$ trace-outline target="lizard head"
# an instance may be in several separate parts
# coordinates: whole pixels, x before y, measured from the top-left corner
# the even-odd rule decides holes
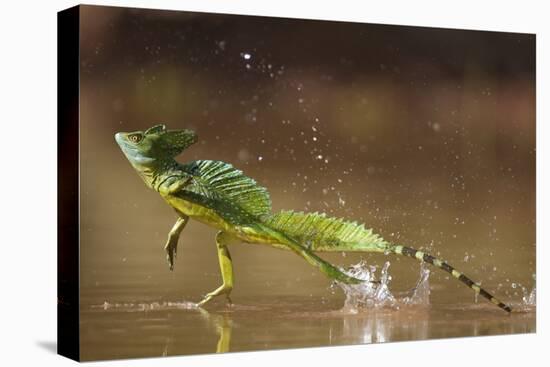
[[[161,161],[174,158],[191,145],[197,141],[197,136],[194,131],[185,129],[179,130],[167,130],[165,125],[156,125],[144,131],[122,132],[115,134],[115,139],[123,152],[131,163],[135,165],[146,166],[153,164],[157,161]]]

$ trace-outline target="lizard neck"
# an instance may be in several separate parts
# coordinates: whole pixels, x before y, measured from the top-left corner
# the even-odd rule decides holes
[[[164,180],[165,177],[172,175],[176,172],[181,171],[180,165],[172,158],[166,158],[164,159],[152,159],[145,162],[132,162],[131,160],[132,165],[148,187],[152,189],[156,189],[157,185]]]

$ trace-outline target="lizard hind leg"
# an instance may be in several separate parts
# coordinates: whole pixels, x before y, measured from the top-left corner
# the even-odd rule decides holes
[[[219,263],[223,283],[216,289],[205,296],[197,305],[200,307],[202,306],[213,298],[220,295],[225,294],[229,303],[231,303],[231,300],[229,296],[233,288],[234,279],[233,274],[233,269],[231,257],[227,245],[240,241],[235,237],[226,232],[220,231],[216,236],[216,241]]]
[[[343,282],[349,284],[359,284],[365,281],[357,278],[355,278],[347,274],[335,266],[324,260],[306,247],[301,245],[301,244],[291,237],[281,232],[272,229],[266,226],[264,226],[260,229],[266,234],[288,248],[289,249],[306,260],[310,264],[316,267],[327,276],[331,279]]]

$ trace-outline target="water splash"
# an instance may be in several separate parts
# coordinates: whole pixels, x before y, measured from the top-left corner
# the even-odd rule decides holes
[[[335,282],[344,292],[346,296],[343,311],[357,313],[359,309],[364,308],[397,307],[397,301],[389,289],[389,284],[391,277],[387,271],[390,265],[389,261],[385,263],[380,272],[379,281],[376,275],[376,267],[368,265],[364,260],[345,271],[347,274],[353,277],[366,281],[359,284],[347,284],[340,282]]]
[[[528,307],[532,307],[536,306],[536,286],[533,286],[532,290],[529,293],[528,290],[524,287],[522,287],[523,293],[523,298],[522,296],[523,304],[524,306]]]
[[[100,305],[92,305],[91,308],[96,309],[111,310],[115,309],[119,311],[139,312],[148,311],[160,310],[177,309],[197,309],[198,307],[196,303],[184,301],[182,302],[163,302],[141,303],[134,303],[130,302],[124,303],[110,303],[106,301]]]
[[[526,299],[526,304],[532,306],[536,306],[536,286],[534,286],[527,300]]]
[[[430,302],[430,290],[429,279],[430,271],[427,266],[425,262],[420,262],[420,273],[419,278],[415,287],[413,288],[411,296],[404,298],[402,302],[408,305],[428,305]]]
[[[377,277],[377,267],[370,266],[363,260],[344,271],[349,275],[366,281],[359,284],[346,284],[338,281],[333,282],[343,290],[346,297],[342,312],[357,313],[362,309],[379,308],[393,308],[397,309],[402,305],[428,305],[430,293],[429,277],[430,271],[424,263],[421,263],[420,270],[420,275],[416,285],[409,293],[409,295],[403,298],[397,298],[390,290],[389,285],[391,281],[391,276],[388,271],[390,265],[389,261],[385,262]]]
[[[534,284],[531,290],[519,283],[512,283],[512,288],[519,289],[521,290],[522,294],[521,300],[516,300],[508,303],[514,312],[526,313],[530,313],[536,311],[536,284]]]
[[[531,289],[518,282],[514,282],[509,285],[515,290],[514,295],[518,295],[517,290],[520,290],[522,295],[520,300],[516,300],[513,302],[509,302],[509,303],[514,311],[523,312],[532,312],[536,310],[536,275],[532,273],[532,276],[534,283]]]
[[[534,273],[533,272],[532,277],[534,282],[535,282],[531,291],[527,296],[527,293],[525,287],[523,287],[523,294],[524,292],[523,301],[524,305],[528,307],[536,307],[536,274]]]

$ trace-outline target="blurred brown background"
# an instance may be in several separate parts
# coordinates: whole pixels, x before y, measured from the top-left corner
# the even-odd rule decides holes
[[[156,193],[147,189],[113,141],[115,132],[144,129],[156,123],[164,123],[170,128],[193,128],[201,140],[177,159],[217,159],[230,162],[271,191],[274,210],[289,209],[326,212],[332,215],[362,221],[389,240],[430,251],[442,257],[506,300],[521,301],[523,285],[528,291],[534,286],[535,260],[535,35],[424,28],[83,6],[81,21],[81,291],[83,307],[118,300],[197,300],[220,283],[213,229],[192,222],[182,235],[175,272],[168,272],[163,249],[165,238],[176,216]],[[235,266],[236,287],[232,296],[236,302],[254,303],[255,297],[296,295],[342,299],[342,294],[331,294],[325,277],[295,255],[266,247],[236,244],[231,250]],[[433,303],[469,301],[474,297],[467,288],[446,279],[446,275],[435,271],[431,278]],[[413,260],[391,258],[392,286],[399,291],[414,286],[419,266]],[[346,266],[364,257],[374,264],[383,264],[385,256],[328,254],[323,257]],[[83,329],[96,336],[92,323]]]

